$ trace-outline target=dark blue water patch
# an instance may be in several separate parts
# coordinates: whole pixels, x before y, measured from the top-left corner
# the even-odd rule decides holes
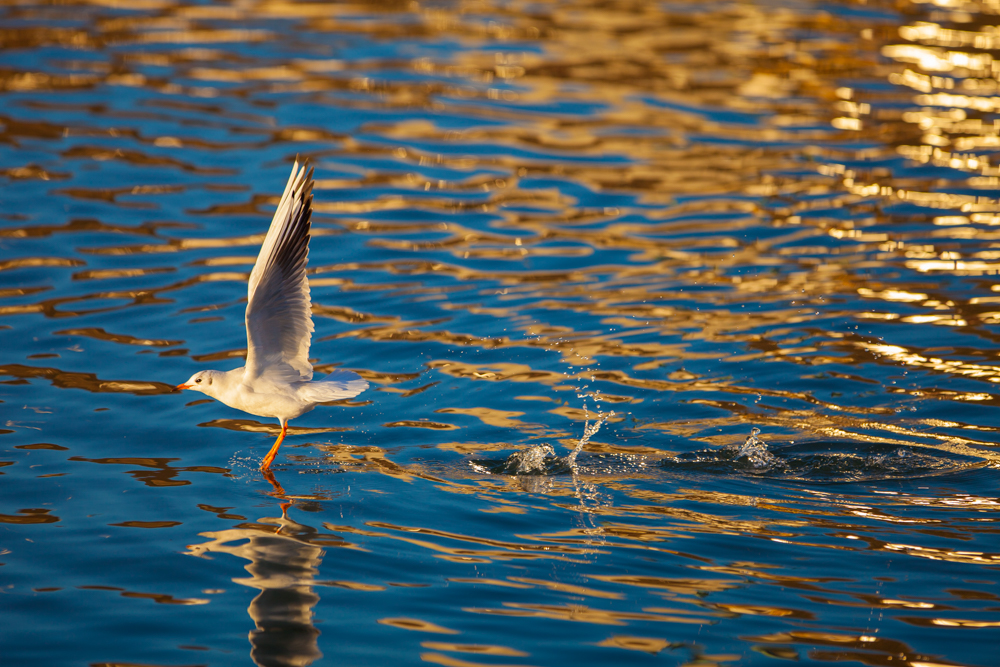
[[[862,24],[866,26],[874,24],[893,24],[901,20],[899,12],[884,7],[872,6],[860,6],[838,3],[838,4],[823,5],[822,9],[816,8],[816,11],[829,12],[834,16],[850,21],[860,19]],[[845,35],[845,39],[854,40],[853,31]],[[819,31],[807,31],[814,37],[819,36]],[[810,11],[806,7],[798,7],[802,11]]]
[[[843,441],[812,441],[788,445],[767,447],[767,460],[756,464],[748,456],[740,456],[738,447],[699,450],[683,453],[661,462],[660,466],[665,472],[689,475],[735,475],[816,484],[826,484],[910,480],[944,476],[983,466],[983,460],[938,449],[887,444]]]

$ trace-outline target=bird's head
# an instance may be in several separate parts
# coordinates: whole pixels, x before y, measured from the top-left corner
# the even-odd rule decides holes
[[[205,371],[200,371],[191,376],[187,381],[175,387],[181,390],[187,389],[201,392],[213,397],[219,389],[219,385],[220,377],[225,374],[219,371],[207,370]]]

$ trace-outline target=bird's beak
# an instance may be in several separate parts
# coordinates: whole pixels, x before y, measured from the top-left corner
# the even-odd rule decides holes
[[[185,384],[180,384],[175,387],[179,390],[181,390],[190,389],[191,385]]]

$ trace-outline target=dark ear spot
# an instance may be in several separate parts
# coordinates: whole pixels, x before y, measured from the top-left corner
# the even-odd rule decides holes
[[[210,386],[213,382],[213,378],[210,376],[208,379],[208,383]]]

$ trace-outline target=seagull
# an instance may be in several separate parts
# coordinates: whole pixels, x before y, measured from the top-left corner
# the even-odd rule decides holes
[[[313,170],[295,160],[291,174],[249,278],[245,319],[248,346],[245,366],[225,372],[212,370],[198,371],[176,389],[201,392],[229,406],[254,415],[278,419],[282,431],[259,467],[267,473],[287,432],[287,423],[323,403],[354,397],[369,387],[368,383],[354,372],[338,369],[319,381],[312,381],[313,369],[308,356],[314,326],[311,317],[310,291],[306,273],[312,202]]]

